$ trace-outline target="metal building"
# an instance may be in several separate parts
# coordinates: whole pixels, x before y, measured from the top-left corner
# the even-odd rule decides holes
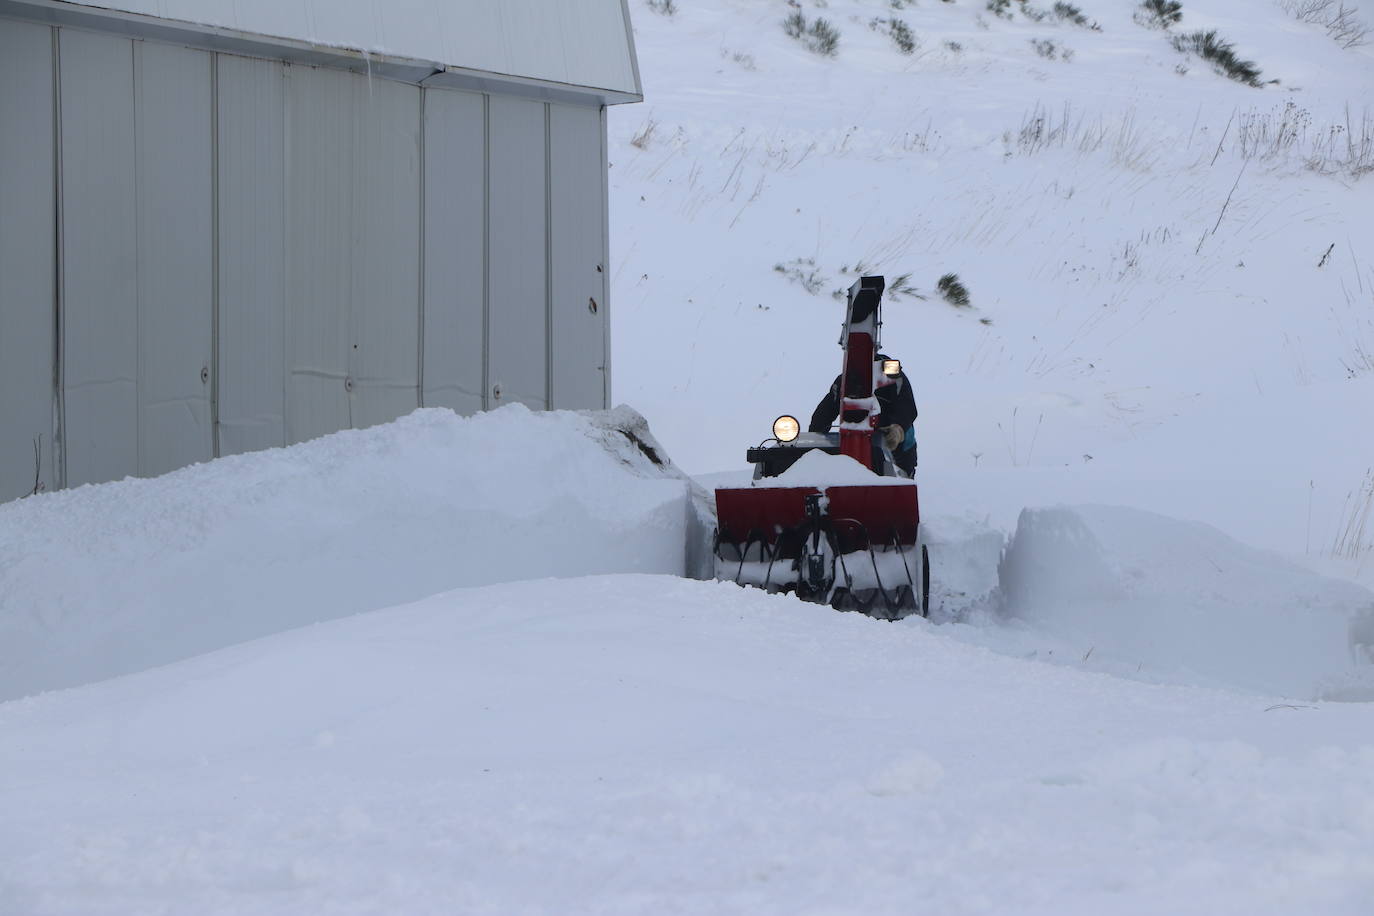
[[[340,429],[384,422],[424,404],[471,413],[517,400],[535,408],[603,407],[609,391],[606,106],[642,98],[626,0],[0,0],[0,501],[46,489],[159,473],[213,457],[296,442]]]

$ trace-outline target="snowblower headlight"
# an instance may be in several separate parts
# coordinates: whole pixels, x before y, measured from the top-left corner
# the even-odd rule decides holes
[[[882,360],[882,371],[885,376],[892,378],[899,376],[902,371],[900,361],[895,359]]]
[[[773,425],[773,433],[776,439],[781,442],[791,442],[798,437],[800,430],[799,422],[796,418],[789,415],[784,415],[777,418]]]

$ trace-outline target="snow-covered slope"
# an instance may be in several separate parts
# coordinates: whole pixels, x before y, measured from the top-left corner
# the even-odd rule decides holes
[[[808,414],[837,370],[840,303],[831,297],[861,270],[907,277],[908,293],[888,296],[884,343],[905,362],[917,389],[923,471],[990,475],[987,487],[1016,486],[1019,506],[1045,504],[1034,470],[1058,469],[1072,488],[1085,477],[1094,501],[1122,502],[1209,522],[1252,542],[1291,553],[1337,553],[1355,501],[1367,506],[1374,484],[1367,476],[1374,442],[1374,130],[1374,46],[1342,48],[1320,26],[1298,21],[1272,0],[1184,0],[1182,21],[1165,30],[1137,24],[1138,0],[1079,0],[1099,31],[1016,12],[999,19],[980,1],[892,3],[887,0],[679,0],[671,17],[638,4],[636,23],[647,102],[611,112],[616,397],[640,408],[682,466],[692,472],[735,468],[779,412]],[[1252,89],[1173,49],[1170,38],[1211,28],[1278,83]],[[836,57],[819,56],[783,33],[782,20],[793,12],[830,21],[841,34]],[[937,277],[956,272],[972,296],[968,308],[952,307],[935,292]],[[908,25],[919,45],[905,56],[888,35],[894,18]],[[1374,5],[1355,16],[1374,24]],[[1374,547],[1374,525],[1360,546]]]
[[[452,592],[410,606],[318,625],[115,681],[0,705],[0,912],[19,914],[507,914],[674,913],[751,914],[1365,914],[1374,891],[1374,763],[1369,705],[1303,705],[1186,687],[1150,686],[993,654],[926,625],[895,626],[726,585],[646,575],[512,584]]]

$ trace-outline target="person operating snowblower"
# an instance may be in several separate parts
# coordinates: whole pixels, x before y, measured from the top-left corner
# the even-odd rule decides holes
[[[882,434],[882,440],[892,454],[894,463],[909,476],[913,475],[917,460],[914,422],[918,414],[910,382],[897,361],[884,354],[878,354],[877,358],[884,366],[883,380],[879,382],[874,393],[880,408],[878,428]],[[842,378],[838,376],[813,413],[808,429],[814,433],[827,433],[839,416]],[[895,374],[888,374],[888,368],[896,369]]]

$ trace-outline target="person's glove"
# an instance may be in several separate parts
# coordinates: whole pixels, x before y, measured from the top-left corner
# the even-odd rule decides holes
[[[904,428],[896,424],[883,427],[884,442],[889,450],[895,453],[904,441],[905,437],[905,432]]]

